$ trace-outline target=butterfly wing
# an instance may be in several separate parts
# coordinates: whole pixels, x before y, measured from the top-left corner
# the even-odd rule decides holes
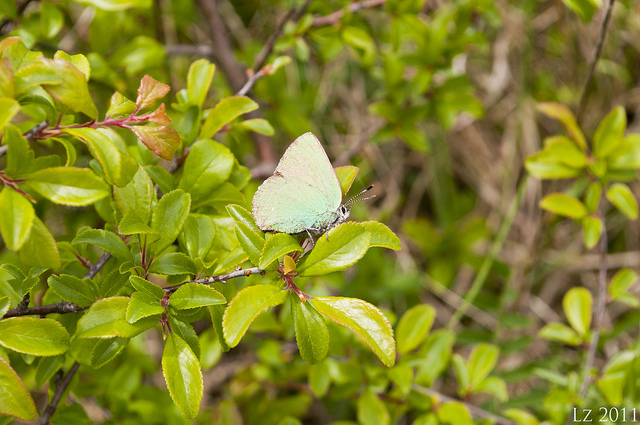
[[[295,234],[328,223],[335,216],[342,199],[339,181],[323,148],[318,139],[311,133],[306,133],[295,140],[286,151],[273,174],[260,186],[253,199],[252,206],[253,216],[259,229]]]

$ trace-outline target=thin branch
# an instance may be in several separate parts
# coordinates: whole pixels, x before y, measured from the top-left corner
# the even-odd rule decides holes
[[[7,311],[7,312],[2,318],[34,315],[43,316],[50,314],[57,314],[76,313],[85,309],[88,307],[81,307],[73,303],[62,301],[63,302],[41,306],[27,307],[28,303],[21,302],[18,306]],[[96,263],[90,266],[84,278],[93,278],[104,265],[112,256],[108,253],[104,253]]]
[[[204,56],[206,57],[214,55],[214,50],[211,46],[207,45],[201,45],[179,44],[172,45],[165,45],[164,47],[167,55],[174,56],[187,55]]]
[[[284,27],[288,21],[296,22],[303,16],[312,0],[306,0],[304,4],[298,9],[292,7],[281,21],[275,31],[271,34],[263,47],[256,57],[252,69],[255,74],[261,70],[273,49],[277,40],[279,39],[282,34]]]
[[[439,401],[462,403],[473,416],[491,420],[498,425],[515,425],[515,422],[508,419],[486,411],[483,409],[474,405],[469,404],[463,401],[440,393],[432,389],[415,384],[412,384],[412,389],[418,392],[429,395],[431,397]]]
[[[78,362],[75,362],[67,373],[65,377],[58,383],[56,387],[56,391],[50,402],[46,407],[42,416],[39,422],[39,425],[47,425],[51,417],[55,412],[58,404],[60,400],[66,389],[70,383],[73,377],[77,371],[80,365]]]
[[[315,17],[310,27],[317,27],[321,26],[334,25],[338,23],[341,18],[345,15],[345,10],[341,9],[328,15]],[[347,8],[350,13],[354,13],[364,9],[372,8],[384,5],[386,2],[386,0],[364,0],[366,1],[355,2],[351,3]]]
[[[586,361],[584,367],[584,379],[580,388],[579,394],[580,398],[586,394],[588,387],[591,382],[590,372],[593,367],[598,346],[600,334],[605,314],[607,294],[607,262],[608,240],[607,230],[604,224],[600,241],[600,269],[598,275],[598,282],[596,306],[593,315],[593,332],[591,341],[588,349]],[[605,223],[605,201],[603,198],[599,207],[599,214],[603,223]]]
[[[251,74],[243,86],[236,94],[238,96],[244,96],[248,93],[255,83],[257,81],[263,77],[267,74],[266,67],[259,70],[258,72]]]
[[[592,62],[589,71],[582,93],[578,107],[577,114],[577,119],[579,123],[585,110],[588,95],[588,90],[594,75],[596,66],[599,60],[601,53],[603,42],[606,35],[608,26],[612,13],[613,5],[616,0],[609,0],[605,12],[605,16],[602,23],[600,32],[596,41]]]
[[[216,282],[227,283],[227,280],[240,277],[244,277],[249,276],[253,274],[260,274],[264,276],[265,271],[257,267],[245,269],[238,269],[226,274],[216,276],[206,277],[201,279],[197,279],[185,282],[169,287],[162,289],[167,293],[171,293],[175,292],[178,288],[187,283],[192,283],[207,284]]]

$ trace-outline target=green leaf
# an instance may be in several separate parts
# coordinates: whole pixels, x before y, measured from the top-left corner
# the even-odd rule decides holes
[[[309,370],[309,385],[314,395],[318,398],[320,398],[326,395],[329,389],[330,383],[330,373],[328,363],[324,361],[312,366]]]
[[[593,153],[596,158],[604,158],[616,150],[623,140],[626,127],[626,112],[622,106],[618,106],[605,117],[599,124],[593,137]]]
[[[78,70],[82,72],[88,82],[90,75],[90,64],[87,57],[82,54],[71,55],[61,50],[57,50],[54,55],[54,59],[62,59],[67,61],[74,65]]]
[[[297,345],[302,358],[308,363],[313,365],[319,363],[327,356],[329,349],[329,331],[324,319],[309,300],[302,301],[296,293],[290,292],[291,307]]]
[[[144,167],[144,168],[162,193],[168,193],[176,188],[176,182],[174,176],[168,172],[168,170],[157,165],[148,165]]]
[[[452,331],[445,329],[438,329],[430,334],[419,351],[420,359],[419,365],[416,376],[416,382],[423,384],[430,385],[448,366],[456,336]]]
[[[177,275],[188,274],[192,275],[196,273],[195,263],[185,254],[181,252],[170,252],[155,258],[149,269],[150,273],[165,275]]]
[[[99,129],[85,128],[64,130],[65,132],[81,139],[87,146],[91,155],[98,161],[108,183],[119,187],[123,187],[129,183],[138,169],[138,164],[134,159],[125,153],[121,152],[110,139],[108,131]]]
[[[70,345],[70,337],[65,328],[58,322],[52,319],[39,319],[27,317],[15,317],[1,320],[0,321],[0,345],[12,350],[22,353],[31,354],[37,356],[52,356],[61,354],[67,351]]]
[[[157,285],[149,281],[138,276],[130,276],[129,280],[132,286],[138,291],[147,293],[153,296],[157,301],[161,300],[164,296],[164,291]]]
[[[475,388],[479,383],[485,379],[494,368],[499,356],[499,349],[496,345],[482,343],[484,344],[479,344],[473,348],[469,357],[468,365],[470,380],[470,384],[472,388]]]
[[[187,91],[189,103],[196,105],[201,109],[207,96],[215,71],[215,65],[203,58],[192,63],[189,68],[187,79]]]
[[[421,304],[413,307],[406,311],[398,324],[396,331],[396,336],[398,352],[402,354],[408,353],[420,345],[426,338],[435,318],[435,309],[427,304]]]
[[[56,269],[62,266],[59,253],[56,242],[51,233],[48,229],[36,215],[35,215],[30,233],[25,243],[19,251],[20,260],[23,265],[34,266]]]
[[[142,224],[147,224],[151,216],[151,205],[156,195],[153,183],[146,171],[140,167],[130,182],[124,188],[116,187],[113,188],[114,200],[118,209],[122,216],[137,217]],[[124,234],[120,228],[120,233]]]
[[[255,232],[248,226],[242,222],[237,222],[235,232],[238,241],[240,245],[249,258],[253,265],[258,265],[260,262],[261,254],[265,245],[265,241],[259,234]]]
[[[625,183],[613,183],[606,192],[607,199],[621,212],[629,219],[634,220],[638,218],[638,204],[630,188]]]
[[[106,298],[114,296],[118,294],[120,290],[125,284],[128,280],[129,276],[126,274],[121,274],[118,269],[114,269],[109,273],[103,276],[101,280],[97,286],[97,292],[98,298]]]
[[[5,126],[18,112],[20,109],[20,104],[15,100],[10,98],[4,97],[0,97],[0,130],[2,130]]]
[[[81,112],[93,119],[97,118],[98,111],[90,95],[85,75],[71,63],[63,59],[52,59],[40,58],[33,63],[18,70],[15,74],[16,93],[26,93],[29,88],[39,85],[56,100],[76,112]]]
[[[95,301],[86,314],[78,321],[75,336],[79,338],[107,338],[116,337],[131,338],[148,329],[157,324],[156,318],[152,317],[145,318],[138,321],[134,324],[129,323],[126,318],[126,314],[130,299],[126,297],[113,297]]]
[[[216,234],[216,227],[214,221],[210,216],[202,214],[189,214],[184,225],[181,242],[186,246],[186,250],[191,258],[200,258],[204,259],[212,248]]]
[[[598,218],[590,216],[586,216],[582,219],[583,237],[584,243],[587,248],[590,249],[596,246],[597,242],[599,241],[604,227],[602,221]]]
[[[358,261],[365,254],[368,249],[371,235],[365,226],[359,223],[351,222],[340,224],[331,230],[325,235],[319,238],[314,249],[298,263],[297,269],[300,276],[316,276],[346,269]]]
[[[233,155],[229,149],[221,144],[212,140],[201,139],[194,144],[184,164],[184,172],[179,182],[178,187],[192,195],[194,203],[199,202],[209,196],[211,191],[229,179],[233,168],[235,159]]]
[[[580,337],[574,330],[567,326],[563,324],[559,323],[550,323],[543,327],[539,332],[539,337],[549,340],[554,341],[573,346],[578,346],[582,342]]]
[[[37,411],[33,400],[17,374],[3,358],[0,358],[0,415],[12,416],[25,421],[32,421],[36,419]]]
[[[592,295],[586,288],[580,287],[576,287],[569,290],[565,295],[563,299],[563,309],[568,320],[573,329],[582,337],[586,337],[590,329],[592,312]]]
[[[497,398],[501,402],[506,402],[509,398],[505,381],[497,377],[491,376],[478,383],[474,388],[474,392],[482,392],[490,394]]]
[[[541,200],[539,204],[540,208],[547,210],[556,214],[576,219],[580,219],[586,216],[588,212],[584,204],[579,200],[569,195],[560,193],[554,193],[549,195],[548,195]]]
[[[397,365],[387,371],[387,375],[397,388],[405,397],[409,395],[413,382],[413,367],[406,365]]]
[[[151,37],[142,35],[138,35],[131,40],[122,44],[118,47],[110,58],[110,65],[117,67],[125,67],[126,76],[130,77],[145,70],[160,66],[166,61],[166,54],[165,50],[160,42]],[[140,109],[144,109],[152,105],[158,99],[162,98],[169,91],[169,86],[158,82],[147,75],[145,75],[138,90],[138,96],[136,100],[136,104]],[[136,0],[136,3],[143,2],[150,5],[149,0]],[[84,1],[99,2],[104,4],[104,0],[82,0]],[[119,3],[124,0],[107,0],[110,2],[115,1]]]
[[[401,244],[400,240],[391,229],[382,223],[374,221],[366,221],[360,223],[370,232],[371,236],[369,244],[370,247],[379,247],[388,248],[397,251],[401,249]]]
[[[49,39],[55,37],[63,27],[64,21],[64,17],[61,11],[51,2],[41,2],[40,17],[40,25],[43,36]]]
[[[175,334],[168,334],[162,357],[162,369],[171,397],[183,416],[189,419],[194,418],[198,413],[203,394],[203,379],[199,361],[187,343],[181,338]]]
[[[112,232],[100,229],[94,229],[87,227],[83,227],[78,232],[72,242],[73,244],[84,243],[89,243],[111,254],[115,257],[125,261],[133,261],[133,256],[124,242],[119,236]]]
[[[633,283],[637,281],[638,277],[637,273],[630,269],[625,268],[618,271],[611,280],[608,286],[608,292],[610,296],[614,299],[621,295],[626,293]]]
[[[225,339],[230,347],[234,347],[238,344],[252,322],[259,313],[266,308],[278,305],[284,302],[289,292],[276,285],[265,284],[248,287],[242,290],[232,299],[224,313],[222,324]]]
[[[154,231],[158,232],[160,238],[149,246],[153,253],[160,253],[166,248],[173,243],[182,229],[189,213],[191,202],[190,195],[179,189],[177,189],[164,195],[160,200],[156,206],[153,213],[151,226]]]
[[[250,131],[268,136],[273,136],[275,132],[274,128],[271,125],[268,121],[262,118],[255,118],[242,121],[234,125],[234,127],[239,127],[244,128]]]
[[[11,299],[7,296],[0,296],[0,318],[2,318],[6,313],[9,309],[11,305]]]
[[[115,11],[124,10],[132,8],[145,9],[149,9],[151,6],[151,0],[79,0],[78,3],[96,7],[98,9],[110,11]]]
[[[374,306],[360,299],[336,297],[314,297],[312,301],[314,305],[319,312],[328,316],[337,323],[345,326],[353,330],[373,351],[387,367],[393,367],[396,357],[396,348],[392,329],[387,319],[381,311]]]
[[[246,209],[239,205],[227,205],[226,210],[236,223],[242,222],[247,226],[253,231],[258,234],[262,237],[264,237],[264,233],[258,228],[252,216]]]
[[[458,354],[454,354],[452,358],[452,364],[456,378],[458,383],[459,389],[458,394],[464,395],[468,393],[470,384],[470,378],[468,366],[465,360]]]
[[[574,116],[566,106],[558,103],[549,102],[547,103],[540,103],[537,105],[537,109],[549,117],[558,120],[564,125],[567,132],[576,144],[585,152],[587,148],[586,140]]]
[[[515,421],[517,425],[539,425],[540,423],[534,415],[523,410],[512,408],[504,411],[503,414],[506,417]]]
[[[364,66],[369,66],[373,64],[376,56],[376,47],[373,39],[368,32],[358,27],[352,26],[347,26],[342,29],[341,34],[342,38],[346,44],[354,48],[360,55],[360,57]]]
[[[585,197],[584,203],[588,210],[593,213],[597,212],[597,208],[598,208],[602,193],[602,185],[598,182],[592,182],[588,187],[586,192]]]
[[[630,134],[625,138],[623,139],[618,148],[607,157],[607,168],[613,170],[634,170],[640,168],[640,134]]]
[[[183,285],[171,296],[169,301],[171,306],[175,309],[179,310],[190,309],[213,305],[226,303],[225,297],[218,291],[206,285],[192,282],[188,282]]]
[[[261,269],[265,269],[280,257],[291,252],[302,252],[303,250],[297,239],[290,235],[283,233],[278,233],[273,235],[268,239],[266,240],[259,259],[258,266]]]
[[[101,339],[97,341],[91,353],[90,365],[95,369],[102,367],[116,357],[129,343],[129,338],[123,338],[115,337],[113,338]]]
[[[141,142],[157,155],[162,158],[168,160],[172,159],[176,150],[180,144],[180,137],[174,129],[166,125],[152,126],[141,125],[131,126],[130,128]]]
[[[40,388],[49,381],[59,369],[63,366],[65,357],[64,355],[58,355],[56,356],[44,357],[40,358],[37,366],[36,371],[35,379],[37,388]]]
[[[601,0],[563,0],[563,3],[570,9],[578,15],[584,23],[591,21],[598,7],[601,6]]]
[[[225,310],[225,306],[221,305],[212,305],[207,308],[210,314],[212,322],[212,327],[222,348],[223,351],[229,351],[230,349],[224,337],[224,333],[222,325],[223,317]]]
[[[345,196],[351,187],[359,171],[359,168],[354,166],[349,165],[347,166],[336,167],[334,170],[339,181],[343,197]]]
[[[165,313],[165,308],[161,306],[159,300],[152,295],[146,292],[139,292],[139,291],[132,294],[127,308],[125,317],[128,322],[132,324],[143,318],[160,315]]]
[[[109,186],[89,169],[70,167],[53,167],[40,170],[32,173],[25,176],[27,185],[44,197],[58,204],[74,206],[83,206],[91,204],[109,195]]]
[[[377,395],[369,389],[367,389],[359,396],[357,403],[357,413],[358,423],[364,425],[391,425],[391,418],[387,407]]]
[[[117,91],[115,91],[110,100],[110,105],[106,113],[106,117],[119,116],[129,116],[135,111],[136,107],[135,103]]]
[[[437,416],[441,423],[452,425],[473,425],[474,423],[466,407],[461,402],[448,402],[441,405],[437,412]]]
[[[229,97],[222,100],[210,111],[202,127],[199,137],[201,139],[211,139],[223,126],[239,116],[254,110],[258,109],[258,104],[247,97],[239,96],[241,97]]]
[[[2,143],[8,147],[5,173],[13,177],[22,176],[44,168],[59,166],[60,162],[60,158],[56,155],[47,156],[35,158],[35,154],[30,148],[29,144],[26,139],[22,136],[17,127],[7,123],[4,129],[4,134]]]
[[[7,247],[11,250],[16,251],[22,248],[29,236],[35,215],[35,211],[33,205],[22,195],[10,187],[6,187],[0,191],[0,231]]]
[[[97,298],[95,291],[95,286],[90,279],[80,279],[74,276],[66,274],[62,274],[58,276],[52,275],[48,278],[48,282],[50,289],[64,300],[71,302],[81,307],[86,307],[92,304]]]

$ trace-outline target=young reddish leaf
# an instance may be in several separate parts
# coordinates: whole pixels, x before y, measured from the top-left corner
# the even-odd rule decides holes
[[[395,364],[396,354],[396,346],[393,334],[393,330],[384,314],[376,307],[360,299],[336,297],[316,297],[306,302],[312,302],[319,312],[328,316],[334,321],[351,329],[366,343],[387,367],[391,367]]]
[[[0,191],[0,231],[7,247],[11,250],[16,251],[22,248],[30,233],[35,215],[35,211],[33,205],[22,195],[10,187],[6,187]]]
[[[138,117],[141,121],[146,120],[158,124],[171,124],[172,120],[166,115],[165,106],[163,102],[156,110],[148,114],[143,115]]]
[[[162,359],[162,368],[164,377],[172,399],[182,414],[189,419],[194,418],[198,413],[203,394],[203,380],[201,368],[198,359],[189,346],[184,340],[174,333],[168,335],[163,352]]]
[[[58,322],[52,319],[38,319],[30,317],[15,317],[0,320],[0,345],[12,350],[22,353],[31,354],[37,356],[51,356],[61,354],[68,350],[70,343],[70,337],[66,329]]]
[[[4,359],[0,357],[0,415],[12,416],[25,421],[31,421],[35,420],[37,411],[33,400],[20,379],[16,373]]]
[[[170,86],[160,82],[148,75],[145,75],[142,79],[138,91],[138,95],[136,101],[136,106],[140,109],[144,109],[154,104],[159,99],[163,98],[170,90]]]
[[[238,344],[250,325],[258,314],[266,308],[281,304],[286,298],[289,292],[276,285],[264,284],[266,285],[257,285],[248,287],[242,290],[232,299],[224,313],[222,324],[225,339],[230,347],[234,347]]]
[[[180,143],[180,138],[178,134],[172,127],[164,126],[132,126],[130,128],[135,134],[138,139],[157,155],[166,160],[171,160],[176,150]]]

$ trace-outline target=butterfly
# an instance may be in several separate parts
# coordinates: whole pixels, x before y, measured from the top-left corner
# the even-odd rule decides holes
[[[373,187],[373,184],[343,204],[341,187],[337,176],[320,142],[315,135],[309,132],[300,136],[287,148],[274,173],[258,189],[252,201],[252,214],[258,227],[264,231],[278,232],[292,234],[301,234],[305,232],[311,237],[311,233],[323,233],[340,224],[349,217],[351,204],[362,194]]]

